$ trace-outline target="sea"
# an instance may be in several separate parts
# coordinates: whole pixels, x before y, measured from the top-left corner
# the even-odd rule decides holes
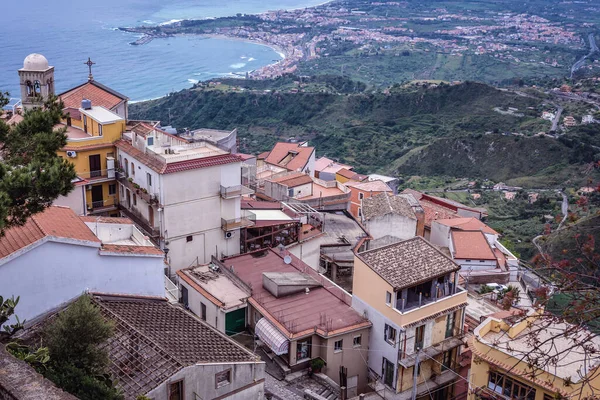
[[[161,97],[175,91],[190,87],[197,82],[218,77],[240,75],[281,60],[283,56],[268,46],[241,41],[191,36],[156,39],[142,46],[131,45],[140,35],[118,31],[118,27],[162,24],[184,19],[196,19],[260,13],[272,10],[305,8],[319,4],[322,0],[66,0],[27,0],[22,1],[3,1],[0,11],[0,91],[10,93],[10,97],[20,97],[17,69],[22,68],[23,59],[30,53],[42,53],[55,68],[55,84],[57,93],[87,81],[88,67],[84,63],[90,58],[95,63],[92,70],[94,79],[126,95],[134,102]]]

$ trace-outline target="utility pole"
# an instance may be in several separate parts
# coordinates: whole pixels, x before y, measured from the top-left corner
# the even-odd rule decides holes
[[[413,384],[411,398],[412,400],[416,400],[417,394],[417,386],[419,367],[419,357],[421,349],[419,348],[417,351],[415,361],[413,379]]]

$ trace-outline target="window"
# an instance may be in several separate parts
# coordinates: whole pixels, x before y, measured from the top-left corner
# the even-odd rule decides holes
[[[88,133],[87,122],[87,116],[85,115],[83,115],[83,119],[84,131],[86,133]]]
[[[360,347],[361,345],[362,339],[362,335],[357,335],[359,336],[354,336],[353,341],[353,347]]]
[[[109,195],[115,195],[116,193],[116,184],[110,184],[109,183],[108,188]]]
[[[186,242],[191,242],[193,241],[193,237],[194,236],[190,235],[186,237]]]
[[[362,209],[360,206],[358,209],[358,216],[361,217],[363,216]]]
[[[339,340],[334,342],[334,352],[341,352],[343,348],[343,339],[341,339]]]
[[[359,200],[363,200],[364,198],[364,193],[360,192],[359,195]]]
[[[449,350],[449,351],[444,352],[443,357],[442,368],[441,366],[442,371],[444,371],[452,368],[452,362],[453,350]]]
[[[456,315],[456,311],[452,313],[448,314],[447,318],[445,339],[446,338],[450,338],[448,337],[454,336],[454,330]]]
[[[396,329],[389,325],[385,324],[384,333],[384,337],[387,342],[395,346],[397,333]]]
[[[386,303],[387,305],[391,305],[392,295],[391,293],[386,291]]]
[[[208,320],[207,319],[207,312],[206,305],[203,303],[201,303],[201,319],[204,321]]]
[[[34,82],[34,91],[36,96],[39,96],[41,93],[41,86],[39,81],[37,80],[35,81]]]
[[[170,383],[169,386],[169,400],[182,400],[184,399],[183,390],[183,381],[181,380],[179,381]]]
[[[129,177],[129,163],[127,158],[125,158],[124,161],[124,168],[126,177]]]
[[[134,176],[135,176],[135,166],[133,162],[131,162],[131,175]]]
[[[536,390],[529,386],[497,372],[490,372],[488,382],[488,388],[502,395],[513,399],[534,400],[535,398]]]
[[[98,124],[99,134],[99,136],[103,136],[103,134],[102,125],[100,124]]]
[[[417,327],[415,331],[415,350],[420,349],[422,349],[424,344],[424,339],[425,325],[420,325],[422,326]]]
[[[136,206],[137,204],[137,195],[135,194],[133,194],[133,205]]]
[[[33,97],[34,95],[33,90],[33,86],[31,82],[32,81],[26,81],[27,95],[29,97]]]
[[[464,261],[468,262],[472,262],[472,260],[468,259]]]
[[[228,370],[220,372],[215,375],[215,388],[220,388],[227,385],[231,383],[231,369],[228,369]]]
[[[153,146],[154,137],[148,137],[147,140],[147,145],[149,146]]]
[[[152,185],[152,175],[150,173],[146,173],[147,181],[147,186],[151,187]]]
[[[301,341],[298,341],[296,346],[296,359],[297,361],[311,358],[311,350],[312,342],[311,338],[308,338]]]

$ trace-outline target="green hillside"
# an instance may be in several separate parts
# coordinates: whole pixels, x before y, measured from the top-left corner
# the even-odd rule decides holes
[[[550,123],[539,118],[543,100],[498,90],[483,84],[466,82],[462,84],[427,87],[411,85],[403,87],[396,86],[386,93],[350,93],[366,88],[343,78],[298,83],[296,77],[285,77],[277,80],[258,83],[241,80],[228,80],[218,87],[199,87],[178,92],[157,100],[134,104],[130,108],[131,118],[160,120],[165,125],[170,124],[180,128],[238,129],[241,152],[257,153],[267,150],[277,141],[293,137],[298,140],[309,140],[317,149],[318,155],[326,155],[357,166],[358,172],[370,172],[481,177],[497,180],[526,176],[560,164],[576,164],[591,157],[587,152],[581,152],[576,143],[565,144],[553,139],[503,137],[504,132],[518,132],[526,136],[550,129]]]

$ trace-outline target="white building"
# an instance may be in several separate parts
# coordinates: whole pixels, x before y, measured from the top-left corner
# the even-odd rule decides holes
[[[187,308],[212,327],[228,335],[239,333],[246,329],[247,300],[252,294],[251,288],[229,271],[211,263],[178,270],[177,274],[181,292],[182,303]]]
[[[70,208],[54,206],[33,216],[22,226],[10,228],[0,240],[0,293],[4,298],[21,296],[17,311],[18,318],[29,320],[58,307],[78,296],[86,290],[98,292],[165,297],[164,268],[164,254],[157,248],[133,225],[132,221],[123,218],[79,217]]]
[[[167,254],[171,276],[177,270],[193,265],[208,263],[213,255],[221,257],[240,253],[239,229],[253,223],[242,213],[240,206],[241,196],[252,192],[241,184],[241,158],[205,142],[189,143],[168,133],[156,129],[143,135],[135,132],[129,132],[116,144],[119,167],[119,189],[121,210],[157,241]]]

